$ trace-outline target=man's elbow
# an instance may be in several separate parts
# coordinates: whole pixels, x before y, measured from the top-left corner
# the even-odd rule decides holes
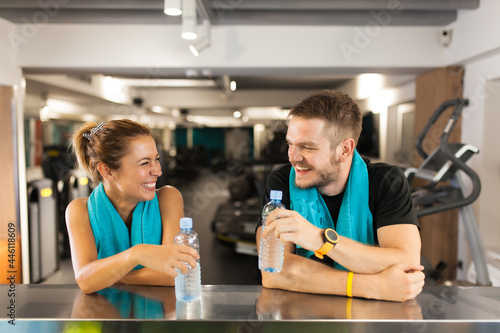
[[[275,273],[266,273],[262,272],[262,286],[266,288],[276,288],[276,285],[273,276],[270,274],[277,274]]]
[[[279,273],[262,272],[262,286],[266,288],[273,289],[278,289],[289,290],[289,284],[290,280],[287,277],[287,273],[283,271]]]
[[[417,253],[417,251],[404,251],[402,257],[400,261],[402,263],[409,263],[413,265],[417,265],[417,266],[421,264],[421,261],[420,248]]]
[[[406,256],[408,259],[408,261],[415,265],[420,265],[421,263],[421,244],[419,241],[418,245],[413,248],[406,251]]]

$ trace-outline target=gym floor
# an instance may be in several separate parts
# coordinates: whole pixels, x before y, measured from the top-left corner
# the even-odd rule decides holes
[[[230,194],[228,190],[220,180],[216,178],[214,173],[207,169],[202,169],[199,175],[192,181],[183,185],[175,185],[181,192],[184,198],[185,214],[193,218],[194,228],[200,237],[201,267],[202,285],[244,285],[261,284],[260,272],[257,267],[257,257],[249,255],[236,253],[232,244],[223,242],[217,239],[211,227],[218,205],[229,200]],[[43,284],[76,284],[71,263],[69,259],[61,260],[58,272],[41,282]]]

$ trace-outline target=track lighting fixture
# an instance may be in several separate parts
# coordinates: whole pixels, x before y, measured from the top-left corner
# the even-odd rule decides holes
[[[197,38],[196,27],[197,19],[196,4],[196,0],[183,0],[182,26],[182,38],[188,40],[194,40]]]
[[[164,11],[166,15],[173,16],[179,16],[182,14],[181,1],[182,0],[165,0],[164,3]]]
[[[194,43],[189,46],[190,51],[192,52],[194,56],[198,57],[201,52],[205,49],[209,47],[211,43],[210,28],[211,28],[210,23],[209,21],[204,21],[202,26],[204,33],[201,38]]]

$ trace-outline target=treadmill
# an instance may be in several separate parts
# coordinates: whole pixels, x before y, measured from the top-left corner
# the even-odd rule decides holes
[[[471,205],[479,196],[481,188],[481,183],[478,175],[465,164],[470,158],[480,151],[472,145],[461,143],[448,143],[449,137],[458,121],[464,107],[468,105],[468,99],[452,99],[444,102],[438,107],[416,139],[416,150],[424,160],[419,168],[409,168],[404,171],[410,186],[416,178],[428,181],[427,185],[412,189],[412,198],[417,218],[453,209],[458,209],[464,224],[473,260],[477,273],[477,285],[490,286],[491,282],[487,268],[487,260],[474,213]],[[450,107],[454,108],[440,138],[440,144],[433,152],[427,153],[423,147],[423,141],[431,128],[444,112]],[[473,189],[468,190],[463,178],[464,173],[470,180]]]

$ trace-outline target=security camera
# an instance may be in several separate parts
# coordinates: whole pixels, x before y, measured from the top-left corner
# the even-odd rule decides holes
[[[141,107],[143,103],[144,102],[142,98],[138,97],[134,98],[133,97],[133,101],[132,99],[134,105],[138,107]]]
[[[442,30],[441,35],[441,41],[442,45],[446,47],[451,43],[452,35],[452,30],[450,29],[444,29],[446,30]]]

